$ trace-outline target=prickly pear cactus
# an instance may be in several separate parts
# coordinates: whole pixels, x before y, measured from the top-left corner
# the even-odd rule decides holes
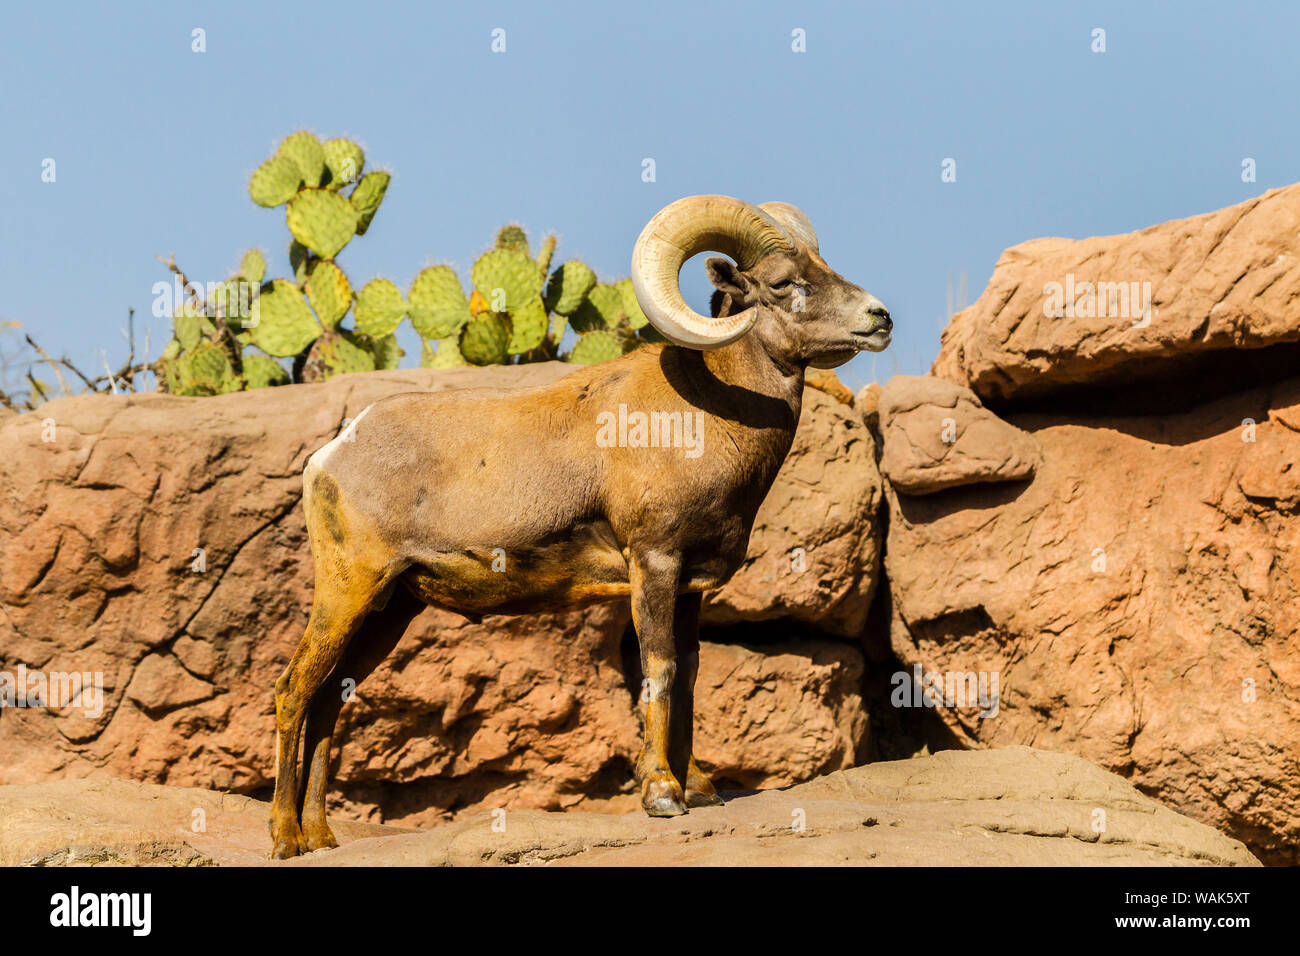
[[[614,288],[618,290],[620,294],[623,312],[627,318],[629,327],[634,330],[638,330],[647,326],[648,320],[640,306],[635,294],[632,281],[629,277],[614,284]]]
[[[254,202],[263,207],[274,207],[286,202],[294,196],[303,182],[301,170],[291,158],[277,154],[260,166],[250,178],[249,193]]]
[[[254,306],[251,330],[253,343],[269,355],[277,357],[293,357],[310,347],[321,334],[322,329],[297,286],[285,280],[276,279],[263,289]]]
[[[392,334],[398,327],[407,310],[407,304],[398,288],[389,279],[377,278],[366,284],[358,295],[355,313],[358,330],[368,335],[378,337]]]
[[[526,257],[531,257],[528,241],[525,231],[517,224],[511,224],[502,228],[497,234],[495,248],[500,249],[509,249],[519,252]]]
[[[552,273],[547,283],[545,298],[548,310],[567,317],[573,314],[580,306],[597,283],[597,277],[589,267],[577,260],[568,260]]]
[[[358,342],[370,351],[374,358],[375,368],[380,370],[398,369],[401,359],[405,353],[398,343],[396,336],[392,334],[376,338],[359,333],[356,337]]]
[[[540,295],[543,278],[535,262],[526,255],[514,249],[494,249],[480,257],[474,264],[471,274],[475,288],[486,299],[489,309],[495,312],[511,312],[519,309]]]
[[[581,335],[567,357],[567,361],[577,364],[593,364],[615,358],[624,353],[624,344],[620,337],[610,331],[598,330]]]
[[[314,188],[319,186],[325,170],[326,157],[324,149],[316,136],[307,131],[299,131],[287,137],[281,144],[276,155],[286,157],[295,163],[302,175],[302,179],[307,187]]]
[[[235,375],[228,353],[218,346],[207,342],[201,342],[193,349],[173,359],[164,359],[160,367],[168,391],[174,394],[193,396],[217,395],[240,390],[243,386],[242,380]]]
[[[387,172],[376,171],[365,174],[357,184],[349,198],[358,212],[357,235],[364,235],[383,200],[391,178]]]
[[[421,340],[420,365],[436,368],[559,359],[571,327],[578,337],[563,357],[578,364],[606,360],[657,336],[648,325],[627,279],[604,285],[584,263],[572,259],[551,271],[558,240],[552,233],[542,240],[535,259],[525,228],[513,222],[498,230],[492,249],[473,262],[467,287],[451,266],[433,265],[418,272],[405,295],[389,278],[374,278],[357,290],[336,258],[355,236],[366,234],[386,195],[392,175],[384,170],[365,171],[366,154],[358,144],[342,137],[322,141],[306,130],[288,135],[249,178],[249,195],[258,206],[283,206],[292,240],[287,251],[292,278],[269,278],[266,258],[256,249],[244,253],[237,273],[174,307],[174,334],[155,366],[161,389],[185,395],[209,395],[398,366],[404,353],[396,339],[405,317]]]
[[[346,275],[332,261],[322,260],[316,264],[306,282],[306,294],[319,322],[328,330],[337,329],[352,304],[353,293]]]
[[[349,199],[326,189],[303,189],[289,202],[287,208],[287,221],[290,230],[296,240],[319,257],[329,259],[338,254],[356,233],[359,219],[358,211]]]
[[[556,237],[552,234],[545,239],[541,250],[537,258],[538,266],[542,275],[545,276],[550,272],[550,264],[552,260],[557,243]]]
[[[329,189],[336,191],[357,181],[360,177],[364,162],[364,153],[360,146],[348,139],[336,138],[327,141],[323,146],[323,152],[327,175],[324,185]]]
[[[611,330],[617,327],[624,316],[623,299],[618,289],[611,285],[597,284],[588,293],[585,299],[569,317],[570,325],[581,334],[596,330]]]
[[[529,352],[540,347],[545,339],[549,324],[549,319],[541,298],[535,298],[530,303],[509,314],[511,332],[507,348],[507,353],[516,354]]]
[[[409,291],[409,314],[413,326],[422,337],[428,339],[443,339],[456,335],[472,317],[469,302],[454,271],[449,266],[439,265],[423,269],[413,281]]]
[[[326,371],[325,378],[341,374],[374,370],[376,366],[374,355],[359,338],[348,332],[336,332],[322,337],[319,348]]]
[[[254,352],[246,352],[242,357],[244,382],[247,388],[251,389],[286,384],[290,383],[290,376],[283,366],[267,356]]]
[[[240,276],[248,282],[259,286],[265,277],[266,269],[266,262],[261,252],[255,248],[246,252],[241,260],[240,271]]]
[[[476,365],[502,364],[506,360],[511,331],[509,321],[507,317],[495,312],[486,312],[468,322],[461,332],[459,344],[461,354],[468,363]]]
[[[458,337],[452,337],[435,342],[425,341],[422,351],[422,367],[433,368],[451,368],[463,366],[468,364],[460,351]]]

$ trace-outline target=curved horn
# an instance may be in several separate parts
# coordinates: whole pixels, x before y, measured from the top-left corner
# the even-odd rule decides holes
[[[756,307],[733,315],[710,318],[696,313],[685,303],[679,288],[679,270],[688,259],[706,250],[728,254],[744,271],[771,253],[794,253],[793,243],[773,217],[752,204],[721,195],[700,195],[677,200],[656,214],[642,231],[634,247],[631,271],[634,291],[644,313],[657,330],[675,344],[698,349],[711,349],[726,345],[748,332],[757,317]]]
[[[819,255],[818,242],[815,231],[807,215],[800,209],[792,204],[783,202],[769,202],[760,204],[759,208],[776,220],[791,237],[805,245],[815,254]]]

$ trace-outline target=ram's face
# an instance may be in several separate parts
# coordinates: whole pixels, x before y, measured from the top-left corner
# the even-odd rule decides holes
[[[720,258],[709,258],[707,265],[711,280],[717,288],[713,304],[715,314],[730,314],[756,306],[759,314],[754,330],[774,349],[791,360],[821,368],[833,368],[847,362],[860,351],[882,352],[890,343],[893,324],[887,309],[877,298],[832,270],[818,253],[799,242],[793,255],[777,254],[767,256],[747,271],[741,271],[733,262]]]

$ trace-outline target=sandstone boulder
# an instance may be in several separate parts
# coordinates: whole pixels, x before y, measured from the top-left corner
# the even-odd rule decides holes
[[[879,573],[882,541],[877,519],[882,503],[881,481],[876,462],[876,440],[856,410],[819,390],[804,391],[804,405],[798,433],[781,473],[758,512],[746,562],[725,587],[705,597],[704,621],[719,624],[784,618],[809,625],[824,633],[855,639],[862,633]]]
[[[880,395],[878,415],[884,450],[879,467],[896,489],[910,495],[922,495],[964,485],[1024,480],[1032,476],[1040,456],[1034,438],[985,409],[971,390],[934,377],[897,375],[890,380]]]
[[[784,790],[729,794],[727,806],[694,810],[673,820],[651,819],[641,814],[552,813],[508,809],[504,817],[484,813],[422,832],[355,823],[334,823],[341,846],[288,861],[268,861],[267,804],[240,796],[122,781],[64,781],[21,787],[0,787],[0,865],[257,865],[280,866],[485,865],[677,866],[686,865],[1141,865],[1258,866],[1242,844],[1142,796],[1132,785],[1075,757],[1018,747],[988,752],[954,752],[845,770]]]
[[[1267,863],[1300,863],[1300,521],[1300,378],[1239,393],[1177,415],[1124,416],[1012,414],[1009,421],[1034,436],[1043,458],[1030,483],[980,485],[911,498],[886,485],[889,511],[886,559],[892,646],[908,674],[997,676],[1001,688],[996,714],[986,716],[959,695],[944,695],[936,712],[964,747],[1030,745],[1076,753],[1126,777],[1145,792],[1244,841]]]
[[[104,691],[98,708],[84,696],[0,709],[0,783],[18,784],[102,774],[264,795],[272,787],[273,683],[300,639],[310,604],[312,571],[299,502],[303,461],[370,403],[392,392],[476,385],[521,386],[555,380],[573,367],[556,363],[453,371],[409,370],[342,376],[326,383],[195,399],[157,394],[64,398],[0,423],[0,675],[92,674]],[[486,804],[549,808],[626,802],[640,728],[624,662],[630,622],[626,606],[610,605],[579,613],[470,621],[429,610],[343,712],[334,807],[346,815],[426,823]],[[816,622],[824,609],[830,631],[843,631],[865,615],[880,557],[874,505],[881,497],[868,434],[839,403],[810,390],[799,445],[765,510],[743,575],[710,611],[731,621],[787,616]],[[735,785],[783,785],[849,765],[866,744],[866,723],[853,674],[862,672],[862,653],[852,644],[813,639],[773,651],[706,644],[700,665],[709,689],[698,704],[700,748]],[[808,549],[807,582],[778,595],[760,589],[796,545]],[[852,456],[847,463],[818,460],[818,447]],[[827,492],[844,493],[850,500],[837,508]]]
[[[1294,184],[1221,210],[1153,226],[1130,234],[1074,240],[1057,238],[1037,239],[1008,249],[999,260],[987,288],[975,304],[954,316],[945,331],[932,374],[971,387],[985,402],[1047,395],[1078,386],[1160,379],[1201,368],[1206,376],[1222,375],[1223,355],[1238,350],[1258,350],[1300,342],[1294,302],[1300,291],[1300,258],[1295,245],[1300,226],[1300,184]],[[1296,354],[1286,350],[1272,359],[1294,366]],[[1256,367],[1268,357],[1258,353],[1247,362]],[[1212,366],[1204,363],[1210,353],[1221,353]]]

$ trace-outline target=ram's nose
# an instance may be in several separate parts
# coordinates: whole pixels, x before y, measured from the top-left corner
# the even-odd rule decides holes
[[[893,325],[889,312],[881,302],[873,296],[868,296],[864,327],[853,331],[853,336],[858,343],[858,348],[874,352],[883,351],[890,344]]]
[[[869,296],[866,311],[870,323],[869,328],[870,334],[879,332],[888,333],[892,331],[893,325],[892,319],[888,310],[880,301],[873,296]]]

